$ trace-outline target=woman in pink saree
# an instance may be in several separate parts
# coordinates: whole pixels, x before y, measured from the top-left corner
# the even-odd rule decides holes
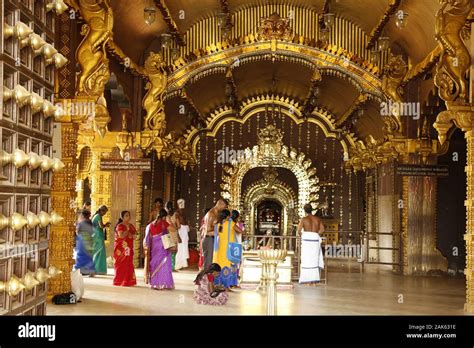
[[[174,284],[172,273],[171,252],[164,248],[161,236],[168,234],[168,228],[169,224],[166,220],[167,213],[165,209],[161,209],[156,220],[150,223],[147,227],[144,241],[145,259],[144,279],[146,284],[150,284],[153,289],[174,289]]]

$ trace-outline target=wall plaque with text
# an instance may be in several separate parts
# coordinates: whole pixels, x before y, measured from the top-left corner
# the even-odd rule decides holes
[[[147,158],[143,158],[141,159],[131,159],[127,161],[120,159],[101,159],[100,166],[100,170],[105,171],[123,170],[136,171],[151,171],[151,159]]]
[[[449,176],[449,169],[447,165],[398,165],[396,170],[397,175],[406,176],[428,176],[445,177]]]

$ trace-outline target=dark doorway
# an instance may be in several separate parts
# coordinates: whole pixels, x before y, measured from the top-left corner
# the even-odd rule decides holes
[[[271,200],[263,200],[257,207],[257,221],[255,234],[262,235],[269,233],[270,230],[272,235],[282,235],[282,212],[283,208],[278,202]]]

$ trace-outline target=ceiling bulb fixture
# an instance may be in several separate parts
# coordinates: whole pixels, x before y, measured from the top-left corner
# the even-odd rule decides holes
[[[379,51],[384,51],[388,49],[390,45],[390,38],[386,36],[380,36],[378,40],[378,45]]]
[[[231,82],[227,82],[225,88],[225,95],[228,96],[232,95],[233,91],[233,86]]]
[[[168,33],[164,33],[162,34],[161,35],[161,44],[162,48],[167,49],[170,47],[172,40],[172,35]]]
[[[399,10],[396,14],[396,26],[400,29],[406,28],[407,22],[408,13],[402,10]]]
[[[172,60],[176,60],[180,58],[180,51],[179,47],[175,47],[171,48],[171,56]]]
[[[228,14],[223,12],[219,12],[217,15],[217,23],[219,27],[225,27],[227,23],[228,15]]]
[[[144,10],[144,15],[145,23],[148,25],[150,25],[155,21],[156,17],[156,11],[157,11],[156,7],[146,7]]]
[[[335,17],[334,13],[325,13],[323,16],[324,23],[326,28],[331,29],[334,23],[334,19]]]
[[[375,49],[372,49],[371,52],[370,56],[370,60],[372,64],[377,65],[379,63],[380,59],[380,52]]]
[[[325,44],[329,43],[329,32],[330,32],[328,28],[327,27],[325,28],[320,29],[320,41],[324,44]]]
[[[232,25],[233,24],[229,23],[224,27],[223,26],[222,33],[222,39],[224,40],[228,40],[231,36]]]
[[[321,92],[321,88],[318,86],[316,86],[313,91],[313,95],[316,99],[317,98],[320,96]]]

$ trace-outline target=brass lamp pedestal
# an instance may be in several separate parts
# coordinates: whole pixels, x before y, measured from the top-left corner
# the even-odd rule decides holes
[[[264,250],[259,250],[259,257],[262,263],[262,279],[259,287],[266,286],[267,302],[267,315],[277,315],[277,299],[276,282],[278,277],[278,273],[276,271],[278,263],[282,261],[286,258],[287,252],[286,250],[272,249],[268,249]]]

